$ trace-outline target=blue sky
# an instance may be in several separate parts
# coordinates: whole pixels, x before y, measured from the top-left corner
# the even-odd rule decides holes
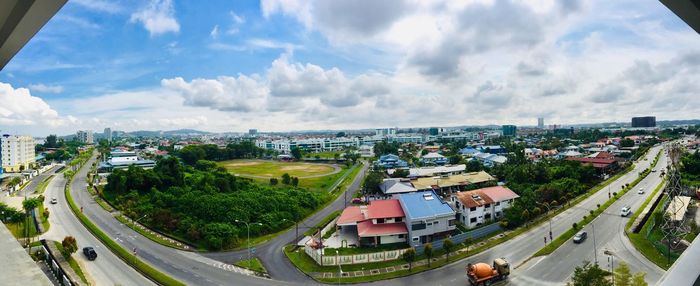
[[[0,131],[41,135],[52,133],[67,134],[79,129],[152,130],[191,128],[211,131],[282,130],[469,125],[474,124],[535,124],[535,117],[544,116],[548,124],[617,121],[627,121],[631,116],[649,114],[661,119],[695,118],[698,75],[700,67],[700,37],[657,1],[508,1],[504,0],[464,1],[311,1],[293,0],[233,1],[107,1],[72,0],[68,2],[0,73],[0,109]]]

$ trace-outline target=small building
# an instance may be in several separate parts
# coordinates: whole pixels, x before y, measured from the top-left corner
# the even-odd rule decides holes
[[[416,246],[446,237],[456,228],[455,212],[451,207],[432,191],[427,192],[421,192],[407,193],[398,195],[398,199],[405,215],[405,222],[408,230],[409,244],[412,246]]]
[[[357,233],[359,244],[362,246],[375,246],[383,244],[387,244],[405,242],[408,231],[404,222],[404,211],[399,201],[394,198],[389,200],[379,200],[371,201],[369,205],[365,206],[352,206],[345,209],[337,220],[336,224],[340,231],[347,233]]]
[[[436,152],[431,152],[421,157],[421,162],[426,165],[444,165],[448,163],[448,159],[444,156]]]
[[[402,193],[408,193],[418,191],[411,185],[410,180],[406,179],[394,178],[386,179],[379,185],[380,189],[385,196],[389,196]]]
[[[449,195],[455,192],[482,187],[489,184],[495,184],[497,180],[483,170],[478,172],[473,172],[455,175],[447,175],[431,177],[416,178],[411,180],[411,183],[416,190],[430,190],[435,191],[445,196]]]
[[[375,156],[373,149],[373,146],[367,145],[361,145],[360,147],[359,145],[358,151],[360,155],[360,157],[365,158],[370,158]]]
[[[466,171],[466,164],[459,164],[457,165],[435,166],[415,168],[410,168],[408,178],[426,177],[461,174]]]
[[[462,156],[468,157],[472,157],[475,154],[480,153],[480,151],[474,148],[470,147],[464,147],[466,148],[462,148],[459,152]]]
[[[374,163],[377,167],[386,169],[391,168],[404,168],[408,167],[408,163],[405,161],[400,159],[399,156],[392,154],[385,154],[387,155],[383,155]]]
[[[512,205],[515,199],[520,197],[508,188],[503,186],[495,186],[457,193],[452,197],[452,201],[458,214],[459,221],[468,228],[476,227],[491,220],[495,221],[503,217],[504,210]]]
[[[473,158],[477,160],[483,164],[488,167],[493,167],[504,163],[507,162],[507,157],[499,155],[487,153],[478,153],[474,155],[473,154]]]

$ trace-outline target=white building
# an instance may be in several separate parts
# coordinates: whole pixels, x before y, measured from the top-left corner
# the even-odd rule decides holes
[[[19,136],[4,134],[0,139],[0,150],[2,166],[5,172],[19,172],[25,169],[30,169],[32,163],[34,163],[36,158],[35,151],[35,140],[30,136]]]
[[[93,133],[91,130],[80,130],[76,132],[76,137],[79,142],[87,144],[94,144]]]
[[[374,157],[374,155],[373,146],[367,145],[361,145],[360,147],[359,145],[358,151],[361,157],[365,158],[369,158]]]
[[[458,214],[459,221],[467,227],[472,228],[488,222],[497,220],[503,217],[504,210],[512,205],[515,199],[520,197],[507,187],[501,186],[495,186],[457,193],[450,197]]]

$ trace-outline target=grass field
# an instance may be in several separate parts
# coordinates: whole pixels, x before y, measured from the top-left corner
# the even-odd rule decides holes
[[[242,260],[234,263],[234,265],[248,269],[261,273],[267,273],[267,271],[258,258],[253,257],[249,260]]]
[[[306,163],[296,162],[282,162],[274,161],[252,160],[231,160],[218,163],[231,172],[243,176],[252,176],[272,178],[274,177],[279,178],[285,173],[287,173],[293,177],[299,177],[325,175],[331,174],[335,170],[333,166],[325,164]]]

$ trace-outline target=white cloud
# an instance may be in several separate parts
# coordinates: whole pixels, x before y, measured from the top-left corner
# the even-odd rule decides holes
[[[175,11],[171,0],[151,0],[150,3],[132,14],[129,21],[133,23],[138,22],[142,23],[145,29],[148,30],[151,36],[172,32],[176,33],[180,31],[180,26],[175,16]]]
[[[47,85],[39,83],[40,84],[31,84],[28,86],[30,90],[38,92],[51,93],[62,93],[64,89],[63,86],[59,85]]]
[[[110,13],[115,14],[113,13],[118,13],[123,11],[123,7],[122,7],[117,4],[110,1],[100,0],[72,0],[68,3],[74,3],[86,8],[97,11]]]
[[[213,39],[217,39],[219,35],[219,26],[217,25],[215,25],[212,30],[211,29],[210,35]]]
[[[208,107],[219,110],[226,111],[230,111],[249,112],[262,107],[267,93],[266,87],[260,84],[256,79],[242,75],[237,78],[224,76],[214,79],[195,79],[189,82],[180,77],[169,79],[164,79],[160,82],[162,86],[179,94],[185,99],[184,104],[189,106]]]
[[[45,124],[51,126],[63,125],[64,119],[60,118],[58,112],[53,109],[44,101],[40,98],[31,95],[29,90],[25,88],[13,88],[10,84],[4,83],[0,83],[0,102],[3,102],[0,106],[0,125],[11,126],[21,126]]]

